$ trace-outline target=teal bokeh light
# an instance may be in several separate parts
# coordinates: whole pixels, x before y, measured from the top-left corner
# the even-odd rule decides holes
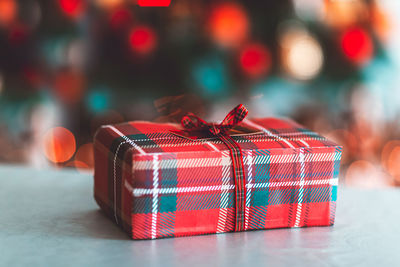
[[[87,104],[90,110],[97,113],[97,112],[101,112],[109,108],[110,106],[110,100],[111,96],[109,91],[108,88],[102,86],[100,87],[96,87],[91,90],[87,97]]]
[[[192,76],[193,80],[197,86],[200,90],[200,94],[207,98],[226,95],[230,93],[229,91],[230,85],[228,74],[226,68],[224,61],[217,57],[207,57],[202,60],[198,61],[194,66],[192,70]]]

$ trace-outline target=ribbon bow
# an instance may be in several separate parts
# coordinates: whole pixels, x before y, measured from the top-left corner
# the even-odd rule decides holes
[[[228,114],[220,124],[208,123],[197,116],[191,113],[183,117],[181,122],[182,126],[188,130],[199,131],[207,131],[216,136],[228,147],[232,161],[235,186],[235,231],[241,231],[245,230],[245,216],[246,198],[245,175],[242,151],[239,145],[227,132],[236,125],[243,121],[243,119],[248,115],[248,111],[241,103],[228,113]]]
[[[248,115],[248,111],[244,105],[240,104],[231,110],[220,124],[208,123],[199,117],[191,113],[188,114],[182,118],[181,122],[182,126],[188,130],[197,130],[204,131],[204,130],[208,131],[213,135],[225,134],[232,128],[236,125],[243,121],[243,119]]]

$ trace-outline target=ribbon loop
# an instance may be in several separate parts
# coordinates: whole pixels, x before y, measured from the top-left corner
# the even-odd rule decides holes
[[[241,149],[239,145],[227,132],[236,125],[243,121],[243,119],[248,115],[248,110],[241,104],[230,111],[220,124],[208,123],[192,113],[190,113],[183,117],[181,121],[182,126],[188,130],[197,131],[206,131],[219,138],[229,149],[232,161],[234,178],[235,180],[235,231],[241,231],[245,230],[244,225],[245,203],[246,197],[245,176],[243,158]]]
[[[231,128],[243,121],[246,116],[247,116],[248,112],[247,108],[242,104],[237,105],[234,109],[230,111],[221,123],[221,127],[225,127],[228,126]]]

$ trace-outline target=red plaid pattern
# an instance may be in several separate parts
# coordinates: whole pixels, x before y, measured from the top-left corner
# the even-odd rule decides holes
[[[171,132],[183,129],[178,124],[162,124],[137,121],[114,125],[103,126],[95,135],[95,199],[103,210],[134,239],[146,239],[227,232],[235,231],[235,183],[230,152],[225,143],[217,137],[195,140],[177,136]],[[334,221],[341,147],[293,122],[269,118],[244,120],[241,125],[248,125],[260,129],[260,133],[232,137],[242,150],[243,168],[245,175],[244,230],[275,228],[332,225]]]

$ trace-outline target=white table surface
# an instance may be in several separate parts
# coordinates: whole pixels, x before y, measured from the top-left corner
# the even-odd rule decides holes
[[[93,199],[93,183],[91,175],[81,174],[72,170],[36,170],[19,166],[4,166],[0,167],[0,266],[169,266],[173,265],[190,266],[363,266],[400,266],[400,189],[367,190],[340,188],[338,196],[338,205],[335,227],[326,227],[258,231],[144,241],[132,241],[100,211]]]

